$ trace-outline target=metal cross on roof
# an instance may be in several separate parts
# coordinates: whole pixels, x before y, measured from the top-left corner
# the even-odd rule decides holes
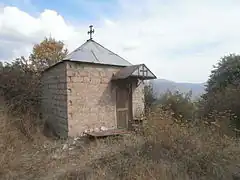
[[[89,29],[88,34],[90,34],[90,39],[92,39],[92,35],[94,32],[93,25],[91,25],[89,26],[90,30]]]

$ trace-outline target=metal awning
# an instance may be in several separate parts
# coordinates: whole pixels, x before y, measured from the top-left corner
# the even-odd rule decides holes
[[[128,66],[123,68],[115,74],[113,75],[112,80],[116,80],[125,79],[130,77],[134,77],[141,80],[156,79],[156,76],[147,68],[145,64],[138,64],[140,65],[136,65]]]

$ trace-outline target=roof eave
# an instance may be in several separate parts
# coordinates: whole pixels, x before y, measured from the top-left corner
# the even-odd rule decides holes
[[[121,65],[107,64],[92,62],[80,61],[67,59],[63,59],[63,60],[58,62],[51,66],[50,66],[43,71],[42,74],[47,71],[51,69],[61,63],[68,62],[80,63],[85,64],[92,64],[106,66],[121,67],[128,67],[125,65]]]

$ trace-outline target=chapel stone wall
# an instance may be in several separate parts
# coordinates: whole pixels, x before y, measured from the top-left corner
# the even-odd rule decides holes
[[[82,134],[85,130],[94,129],[98,129],[102,127],[111,128],[117,128],[116,115],[116,89],[111,81],[112,75],[120,69],[119,67],[114,67],[110,66],[93,64],[79,63],[69,62],[67,65],[67,80],[68,108],[69,136],[77,136]]]
[[[43,75],[41,80],[42,86],[41,109],[42,118],[47,122],[48,126],[59,136],[64,137],[68,136],[68,124],[67,117],[68,119],[67,108],[67,90],[66,69],[66,63],[63,62],[45,71]]]

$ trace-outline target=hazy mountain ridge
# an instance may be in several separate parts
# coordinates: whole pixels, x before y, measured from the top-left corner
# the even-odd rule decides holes
[[[163,79],[155,79],[157,80],[152,80],[151,82],[153,85],[153,89],[157,96],[164,93],[168,90],[169,90],[172,92],[176,91],[178,90],[179,92],[186,93],[192,90],[192,97],[195,98],[196,98],[202,95],[205,91],[205,84],[207,83],[184,83],[180,82],[180,83]]]

